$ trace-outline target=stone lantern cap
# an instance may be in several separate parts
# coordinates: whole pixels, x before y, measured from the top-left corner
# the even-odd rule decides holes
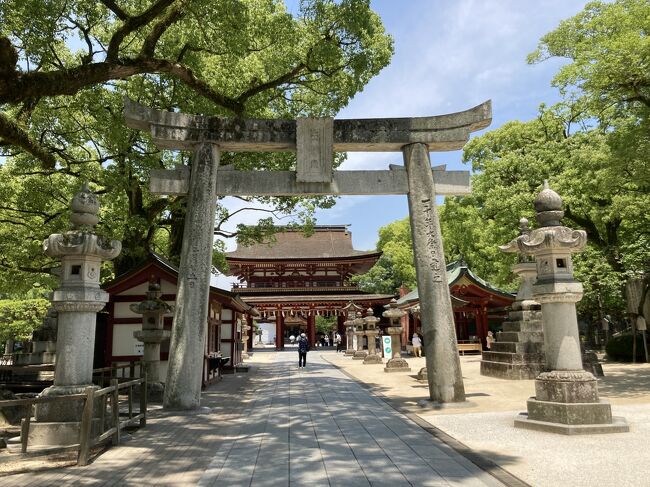
[[[96,196],[85,183],[81,191],[74,196],[71,205],[72,213],[70,218],[73,229],[62,234],[53,234],[43,241],[43,251],[48,257],[58,258],[69,256],[91,256],[98,257],[104,260],[111,260],[119,255],[122,246],[120,241],[106,239],[95,234],[93,227],[100,221],[97,215],[100,206]]]
[[[554,191],[550,189],[548,181],[545,179],[543,189],[537,196],[534,201],[534,206],[537,213],[536,218],[540,226],[560,226],[560,220],[564,215],[562,208],[563,203],[561,197]]]
[[[160,285],[155,282],[150,282],[148,290],[146,294],[146,299],[139,303],[134,303],[130,305],[130,309],[135,313],[140,314],[156,312],[163,314],[168,314],[172,312],[174,308],[166,302],[161,299]]]
[[[73,197],[71,204],[72,213],[70,219],[74,228],[93,227],[99,222],[98,214],[100,206],[99,202],[95,194],[90,189],[87,182],[85,182],[80,192]]]
[[[367,312],[367,316],[364,319],[366,326],[368,330],[374,330],[376,327],[377,322],[380,321],[380,318],[374,316],[374,312],[373,312],[372,308],[368,308]]]
[[[558,194],[549,188],[547,180],[545,181],[544,188],[535,199],[536,217],[539,227],[529,231],[525,219],[520,220],[520,235],[507,244],[499,247],[502,251],[510,253],[518,253],[526,255],[535,255],[553,249],[562,250],[569,253],[577,252],[583,249],[587,240],[587,236],[585,230],[575,230],[561,225],[559,220],[563,216],[562,201]]]
[[[344,312],[345,312],[346,316],[352,319],[353,319],[363,311],[363,307],[358,305],[352,301],[348,301],[350,302],[340,310]]]
[[[399,319],[406,315],[407,313],[397,307],[397,300],[393,298],[390,303],[384,306],[387,310],[382,313],[382,316],[387,318],[391,320],[395,319]]]

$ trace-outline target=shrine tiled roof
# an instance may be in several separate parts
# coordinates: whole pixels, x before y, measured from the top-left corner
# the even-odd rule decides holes
[[[353,249],[351,234],[343,224],[335,226],[316,226],[312,235],[308,236],[300,229],[285,229],[275,234],[269,241],[248,246],[240,246],[234,251],[226,253],[226,259],[257,260],[315,259],[379,257],[382,252],[372,251],[362,251]]]
[[[474,274],[463,261],[456,261],[449,264],[446,270],[447,282],[450,287],[454,285],[461,277],[466,276],[473,281],[479,286],[495,294],[512,299],[514,298],[514,294],[500,289],[492,285]],[[403,305],[418,301],[419,299],[418,289],[417,288],[402,297],[397,302],[398,305]]]

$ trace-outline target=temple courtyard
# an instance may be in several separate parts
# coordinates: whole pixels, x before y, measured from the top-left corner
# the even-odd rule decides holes
[[[648,474],[645,452],[650,429],[650,365],[603,364],[606,376],[599,380],[601,395],[611,401],[614,415],[625,417],[630,425],[630,433],[603,435],[565,436],[513,428],[515,413],[525,410],[525,401],[534,392],[534,381],[508,381],[479,376],[479,356],[460,357],[468,400],[464,406],[432,411],[417,404],[428,397],[426,384],[416,381],[415,372],[386,374],[380,365],[365,365],[333,351],[317,349],[309,352],[307,369],[297,369],[297,351],[255,350],[249,363],[249,372],[227,376],[204,393],[200,411],[177,413],[154,408],[147,425],[116,447],[111,448],[86,467],[70,467],[8,476],[11,485],[110,485],[347,486],[535,486],[642,485]],[[424,365],[424,358],[407,358],[414,372]]]

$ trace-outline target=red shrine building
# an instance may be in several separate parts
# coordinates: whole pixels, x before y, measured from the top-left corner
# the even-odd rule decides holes
[[[447,265],[447,279],[450,289],[457,338],[459,342],[480,341],[485,347],[487,332],[491,329],[500,329],[502,322],[507,318],[507,309],[515,300],[516,295],[499,289],[474,274],[463,261],[457,261]],[[410,338],[414,332],[422,333],[419,312],[419,298],[417,289],[401,297],[398,301],[399,307],[410,312],[409,317],[403,320],[403,335]]]
[[[365,309],[372,308],[380,315],[381,307],[392,299],[393,295],[374,294],[364,293],[350,282],[350,277],[367,272],[377,261],[382,252],[374,251],[360,251],[353,248],[351,234],[345,225],[316,226],[312,235],[308,236],[301,229],[285,229],[274,236],[274,240],[245,247],[240,247],[226,255],[230,275],[236,276],[240,282],[231,289],[245,302],[259,312],[258,322],[275,323],[275,344],[277,349],[282,349],[289,336],[304,331],[313,345],[316,339],[316,316],[337,316],[338,331],[345,336],[343,323],[347,318],[344,308],[351,301]]]

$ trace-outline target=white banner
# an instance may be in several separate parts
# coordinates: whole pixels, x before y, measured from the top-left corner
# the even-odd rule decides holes
[[[386,358],[392,358],[393,353],[392,348],[392,344],[391,337],[389,336],[382,336],[382,342],[383,356]]]

